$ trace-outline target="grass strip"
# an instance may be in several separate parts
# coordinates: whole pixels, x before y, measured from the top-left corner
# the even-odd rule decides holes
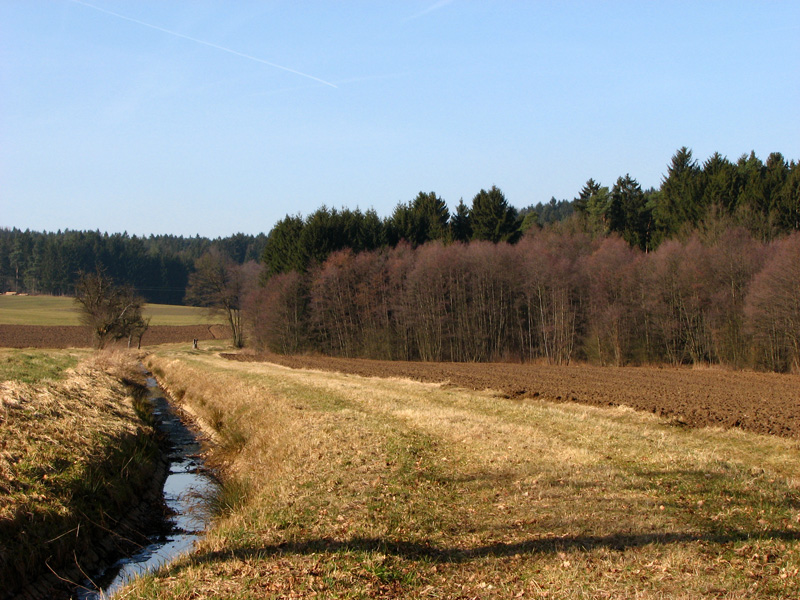
[[[291,369],[263,363],[233,363],[208,355],[165,351],[151,357],[151,365],[187,409],[202,420],[220,442],[211,453],[225,481],[225,499],[213,527],[194,553],[125,589],[126,598],[437,598],[791,598],[800,595],[800,450],[797,441],[733,431],[686,429],[632,410],[500,398],[494,394],[397,379],[387,380]]]

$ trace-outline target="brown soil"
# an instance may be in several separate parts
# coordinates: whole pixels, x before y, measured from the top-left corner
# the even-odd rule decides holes
[[[294,368],[329,370],[365,376],[407,378],[427,382],[436,382],[476,390],[494,390],[508,398],[539,398],[551,401],[569,401],[598,406],[625,405],[672,419],[674,424],[694,427],[717,426],[726,428],[735,427],[758,433],[800,438],[800,375],[728,371],[713,369],[634,367],[559,366],[498,363],[424,363],[307,356],[251,355],[225,355],[240,360],[263,360]]]
[[[55,348],[90,347],[92,342],[89,330],[82,326],[42,326],[20,325],[0,325],[0,347],[25,348],[31,347],[40,348]],[[196,325],[194,326],[151,326],[144,335],[142,339],[142,346],[170,343],[191,342],[194,338],[201,341],[219,339],[230,337],[229,329],[221,325]]]

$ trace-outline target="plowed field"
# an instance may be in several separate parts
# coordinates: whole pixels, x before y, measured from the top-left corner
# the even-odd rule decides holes
[[[87,328],[80,326],[46,326],[24,325],[6,325],[0,324],[0,347],[23,348],[68,348],[87,347],[91,346],[91,337]],[[230,336],[229,331],[225,326],[217,325],[195,325],[191,326],[151,326],[142,338],[142,346],[169,343],[190,342],[194,339],[203,340],[223,339]]]
[[[493,390],[507,398],[540,398],[545,400],[576,402],[599,406],[626,405],[637,410],[651,412],[670,419],[678,426],[702,427],[706,426],[737,427],[758,433],[800,438],[800,376],[769,373],[737,372],[709,369],[634,367],[555,366],[496,363],[425,363],[320,357],[268,355],[264,356],[230,355],[241,360],[263,360],[294,368],[336,371],[370,377],[406,378],[427,382],[436,382],[476,390]]]

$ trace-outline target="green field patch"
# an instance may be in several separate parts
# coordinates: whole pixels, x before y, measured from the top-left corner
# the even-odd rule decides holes
[[[44,325],[48,326],[81,325],[79,311],[73,298],[65,296],[48,296],[0,295],[0,324],[15,325]],[[210,314],[207,309],[196,307],[156,304],[146,304],[143,312],[145,317],[151,319],[150,324],[154,326],[166,325],[177,326],[225,323],[220,316]]]
[[[37,383],[45,380],[62,378],[66,370],[75,366],[80,360],[88,355],[89,351],[76,349],[64,350],[6,349],[0,347],[0,381],[12,380],[27,383]]]

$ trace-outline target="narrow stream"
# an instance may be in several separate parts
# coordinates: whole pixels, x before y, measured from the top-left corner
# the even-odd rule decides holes
[[[154,570],[190,550],[205,528],[208,520],[208,514],[203,508],[203,499],[213,493],[216,484],[204,467],[200,452],[200,444],[195,435],[179,418],[166,399],[164,393],[154,378],[148,374],[147,385],[156,420],[156,428],[165,435],[170,443],[167,457],[169,469],[163,488],[164,499],[169,511],[169,529],[166,535],[160,534],[151,539],[152,543],[130,556],[119,560],[91,581],[86,581],[75,595],[81,600],[98,600],[108,598],[132,578]]]

